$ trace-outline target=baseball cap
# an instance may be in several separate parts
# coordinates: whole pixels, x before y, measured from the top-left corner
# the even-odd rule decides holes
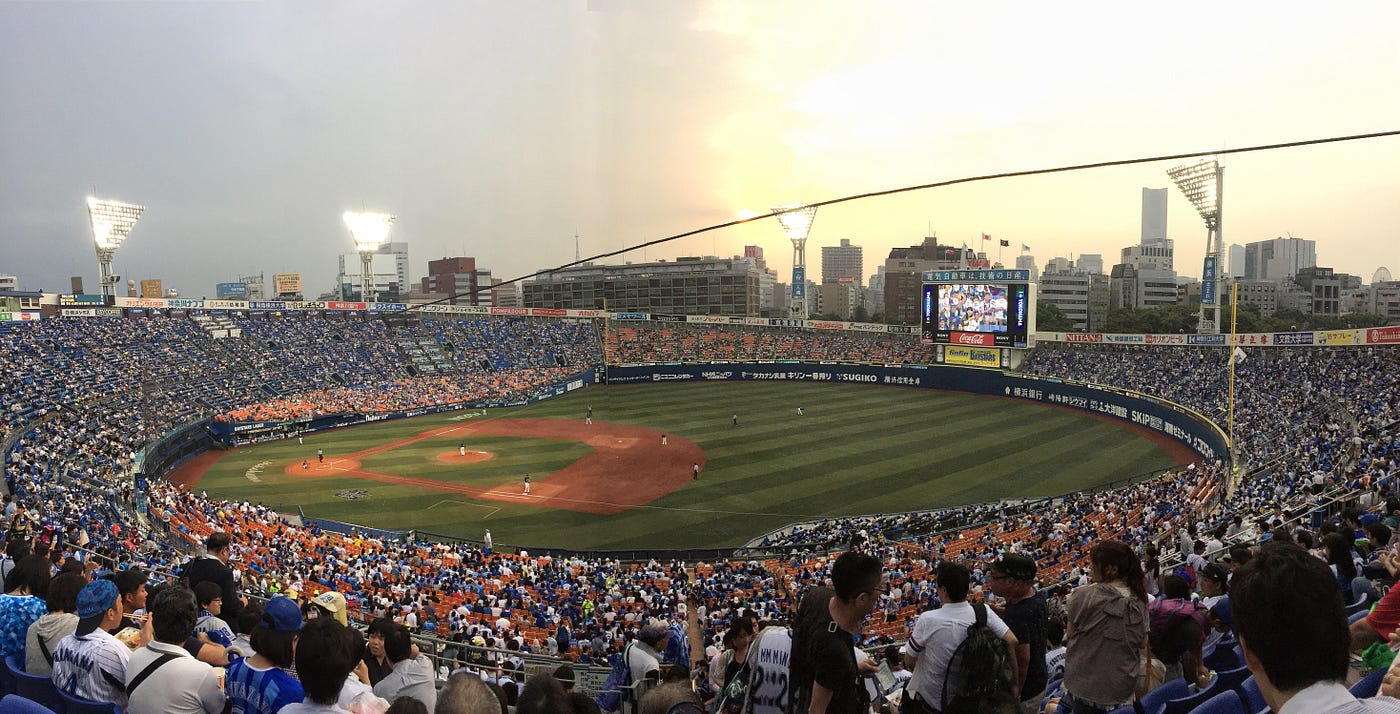
[[[1224,598],[1219,601],[1210,609],[1210,613],[1228,627],[1232,627],[1232,605],[1229,598]]]
[[[77,613],[80,619],[74,634],[80,637],[90,633],[99,627],[106,612],[116,604],[120,596],[118,586],[110,580],[100,579],[89,583],[80,590],[77,597]]]
[[[348,625],[346,607],[346,601],[344,595],[336,591],[327,591],[315,597],[311,602],[317,606],[331,613],[337,621],[344,625]]]
[[[261,624],[269,630],[283,632],[295,632],[300,630],[303,624],[300,609],[294,601],[284,596],[278,596],[271,599],[264,608]]]

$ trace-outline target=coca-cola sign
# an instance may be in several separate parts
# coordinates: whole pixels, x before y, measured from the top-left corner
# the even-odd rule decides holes
[[[952,342],[956,344],[984,346],[990,346],[994,345],[994,335],[987,333],[978,333],[954,332],[952,335]]]

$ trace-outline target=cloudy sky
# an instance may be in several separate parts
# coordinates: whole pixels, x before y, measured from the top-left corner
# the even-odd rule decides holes
[[[0,2],[0,274],[17,274],[26,289],[61,290],[75,273],[96,291],[96,268],[83,198],[90,193],[145,204],[149,210],[114,259],[124,278],[160,278],[186,295],[212,294],[214,284],[251,272],[302,272],[308,294],[332,287],[338,254],[353,250],[339,214],[360,207],[397,213],[393,239],[409,242],[415,280],[433,257],[470,254],[501,277],[513,277],[573,260],[575,233],[585,256],[733,219],[739,212],[987,173],[1400,129],[1400,2],[1004,3],[667,0],[112,2]],[[1170,186],[1164,163],[1003,181],[842,204],[819,211],[808,244],[813,272],[822,246],[847,238],[864,247],[868,275],[893,246],[916,244],[931,229],[954,245],[990,235],[1030,247],[1040,263],[1059,255],[1102,253],[1108,265],[1139,236],[1140,188]],[[1226,158],[1224,234],[1230,244],[1290,235],[1317,240],[1319,262],[1366,278],[1381,264],[1400,274],[1400,141],[1400,137]],[[777,225],[765,220],[630,254],[630,261],[699,254],[732,255],[757,242],[786,280],[791,251]],[[1206,230],[1187,202],[1173,190],[1168,221],[1180,274],[1199,275]]]

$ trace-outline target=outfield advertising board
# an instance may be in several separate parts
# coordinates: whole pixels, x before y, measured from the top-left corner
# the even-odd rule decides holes
[[[946,345],[943,350],[945,364],[951,364],[998,368],[1001,364],[1001,350],[993,348],[970,347],[955,345]]]
[[[707,364],[658,364],[608,367],[606,381],[610,384],[625,384],[718,381],[793,381],[905,386],[965,392],[1039,402],[1108,417],[1150,429],[1179,441],[1205,459],[1225,458],[1228,453],[1226,434],[1202,415],[1169,402],[1110,387],[1060,380],[1014,375],[997,370],[970,370],[960,367],[938,366],[923,367],[839,364],[775,363],[715,363]]]

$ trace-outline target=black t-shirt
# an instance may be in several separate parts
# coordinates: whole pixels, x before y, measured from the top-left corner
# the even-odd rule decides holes
[[[837,626],[830,616],[828,603],[835,594],[828,588],[813,588],[803,597],[793,630],[791,665],[792,692],[796,698],[794,711],[806,711],[810,705],[814,681],[832,691],[832,698],[826,712],[833,714],[862,714],[868,710],[868,697],[857,670],[852,635]]]
[[[1026,679],[1021,691],[1024,699],[1038,695],[1047,684],[1046,657],[1046,649],[1048,622],[1048,610],[1043,593],[1037,593],[1032,596],[1016,604],[1007,605],[1002,619],[1016,637],[1019,644],[1028,644],[1030,648]]]

